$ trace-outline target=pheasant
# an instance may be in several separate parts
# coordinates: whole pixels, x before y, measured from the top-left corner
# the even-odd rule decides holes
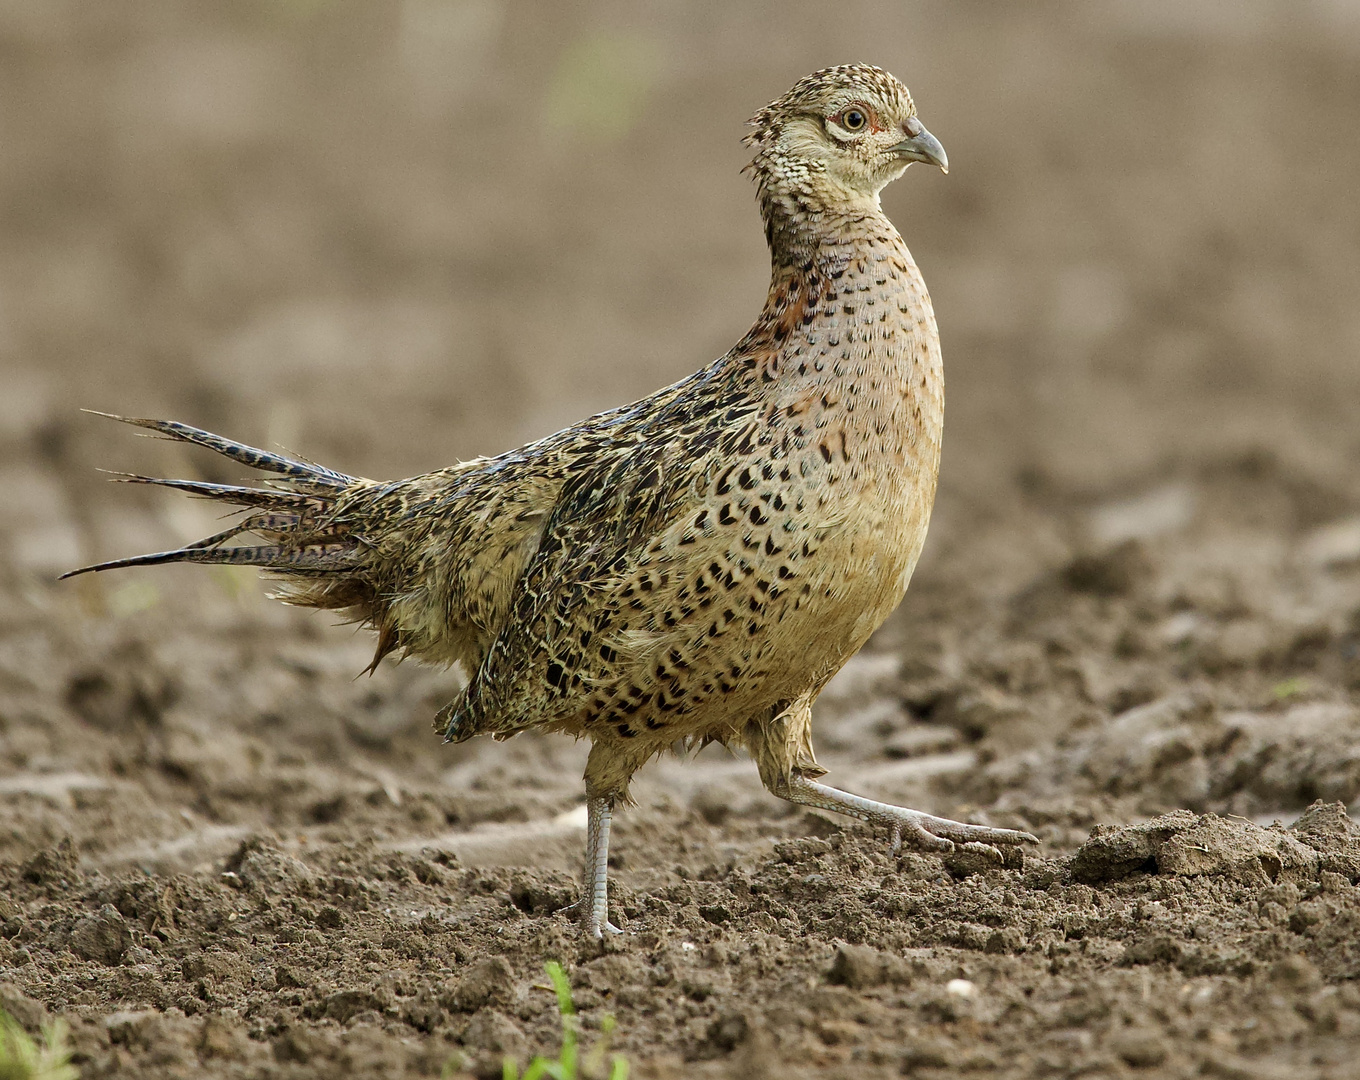
[[[230,528],[180,549],[105,562],[70,573],[177,562],[258,565],[279,580],[284,602],[336,611],[377,631],[373,669],[389,653],[463,667],[470,678],[434,721],[447,743],[487,733],[500,740],[532,727],[587,738],[587,843],[580,913],[585,934],[617,933],[607,916],[607,856],[613,809],[628,802],[633,773],[665,748],[714,742],[747,749],[767,790],[790,802],[842,813],[890,830],[892,845],[944,853],[958,844],[1007,845],[1038,842],[1029,833],[957,822],[850,794],[822,783],[811,739],[812,707],[820,691],[901,600],[922,549],[935,494],[942,436],[943,380],[937,328],[924,282],[901,236],[880,209],[879,192],[917,161],[948,171],[944,148],[922,125],[906,86],[881,68],[856,63],[815,72],[755,114],[746,140],[772,262],[769,296],[753,326],[726,355],[673,385],[512,451],[395,482],[371,481],[244,445],[178,422],[114,417],[274,475],[257,486],[126,476],[232,504],[244,514]],[[228,544],[246,533],[263,542]]]

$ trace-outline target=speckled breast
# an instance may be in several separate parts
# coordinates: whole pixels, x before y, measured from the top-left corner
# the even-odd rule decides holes
[[[878,248],[851,263],[830,296],[824,296],[803,338],[789,343],[785,386],[777,402],[779,423],[791,426],[797,466],[794,496],[803,505],[793,518],[809,551],[799,559],[805,614],[818,628],[808,639],[807,660],[820,679],[827,677],[862,644],[901,599],[921,550],[935,493],[943,418],[943,383],[937,332],[928,295],[914,264],[900,243]]]
[[[942,429],[943,389],[937,333],[925,288],[903,247],[851,264],[774,358],[775,377],[766,388],[759,438],[735,444],[700,495],[693,514],[666,538],[664,561],[678,572],[680,614],[698,612],[703,631],[692,636],[693,613],[683,618],[659,671],[715,672],[712,678],[685,679],[684,704],[677,711],[705,729],[743,723],[753,714],[820,686],[853,654],[900,601],[920,553],[935,493]]]

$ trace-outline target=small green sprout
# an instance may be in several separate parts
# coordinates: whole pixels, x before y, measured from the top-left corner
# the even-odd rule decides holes
[[[580,1054],[576,1017],[569,981],[560,964],[551,960],[545,967],[557,997],[563,1032],[562,1048],[556,1061],[536,1056],[523,1073],[519,1074],[516,1062],[508,1057],[503,1064],[503,1080],[584,1080],[596,1077],[605,1077],[609,1080],[627,1080],[629,1069],[626,1059],[620,1054],[609,1054],[608,1047],[616,1023],[611,1015],[603,1019],[601,1038],[582,1058]],[[607,1072],[605,1062],[608,1055],[609,1061]]]
[[[0,1009],[0,1080],[76,1080],[79,1071],[70,1064],[70,1049],[67,1043],[67,1026],[59,1019],[43,1027],[39,1046],[8,1013]]]

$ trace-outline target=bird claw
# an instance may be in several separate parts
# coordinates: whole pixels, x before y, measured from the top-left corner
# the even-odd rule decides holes
[[[956,844],[981,843],[1008,847],[1026,843],[1039,843],[1038,838],[1026,832],[965,823],[938,817],[908,808],[867,799],[811,780],[798,773],[787,784],[776,791],[780,796],[798,804],[815,806],[856,817],[871,824],[886,827],[891,831],[891,850],[897,855],[906,841],[916,850],[947,854],[954,851]]]
[[[952,841],[937,837],[915,823],[911,823],[910,835],[912,840],[911,847],[915,850],[932,851],[941,854],[947,854],[953,851],[955,846]],[[891,828],[891,854],[895,857],[901,854],[903,848],[904,832],[908,830],[908,823],[894,818]]]
[[[904,841],[908,841],[912,849],[945,854],[953,851],[955,845],[951,840],[937,836],[913,817],[905,815],[901,817],[894,816],[892,823],[892,853],[896,855],[900,854]]]
[[[601,941],[606,936],[622,935],[624,932],[605,917],[599,924],[594,924],[589,915],[582,916],[578,914],[582,908],[582,901],[578,900],[562,907],[555,909],[553,915],[565,915],[570,918],[577,918],[582,922],[584,931],[596,940]]]
[[[955,876],[964,877],[977,873],[1006,868],[1006,858],[1002,851],[995,845],[973,842],[956,846],[956,849],[944,858],[944,866]]]
[[[891,839],[891,851],[894,856],[900,854],[905,840],[913,849],[947,855],[956,851],[960,844],[965,849],[992,848],[999,859],[1003,859],[999,847],[1038,842],[1038,838],[1026,832],[971,824],[940,818],[903,808],[894,808],[898,811],[890,817]]]

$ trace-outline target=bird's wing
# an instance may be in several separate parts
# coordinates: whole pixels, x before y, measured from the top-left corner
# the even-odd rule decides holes
[[[592,700],[611,699],[620,676],[660,648],[669,632],[649,619],[647,593],[683,548],[698,494],[712,486],[720,441],[743,423],[731,410],[754,411],[754,407],[704,408],[693,400],[704,384],[694,377],[624,412],[605,414],[610,421],[595,429],[580,428],[562,451],[570,460],[536,548],[516,586],[507,618],[463,695],[442,712],[438,724],[454,740],[482,733],[509,734],[528,726],[565,721],[592,708]]]

